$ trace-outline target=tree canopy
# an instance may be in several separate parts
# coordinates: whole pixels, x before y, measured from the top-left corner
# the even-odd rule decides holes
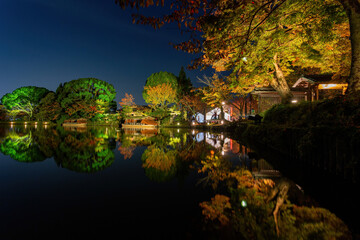
[[[280,91],[280,95],[287,99],[289,90],[284,80],[290,69],[291,64],[299,64],[304,60],[309,65],[316,60],[322,60],[321,67],[327,66],[328,60],[322,61],[327,57],[341,54],[332,54],[342,47],[340,41],[335,41],[336,45],[328,46],[334,42],[334,34],[338,29],[343,27],[335,26],[344,23],[344,15],[346,11],[350,25],[351,55],[351,67],[348,92],[360,91],[360,0],[322,0],[300,1],[291,0],[227,1],[210,0],[172,1],[167,5],[163,1],[131,0],[115,0],[117,4],[123,7],[129,6],[138,8],[151,6],[155,4],[170,7],[169,11],[160,17],[149,17],[139,14],[134,14],[133,19],[135,23],[146,24],[158,28],[168,23],[177,23],[180,29],[191,32],[189,40],[173,45],[178,49],[193,53],[201,53],[202,56],[194,61],[193,67],[201,66],[205,67],[211,65],[232,70],[234,81],[238,81],[238,85],[246,84],[247,86],[257,84],[257,79],[263,82],[263,77]],[[251,64],[255,61],[266,64]],[[349,48],[343,48],[349,55]],[[337,62],[342,59],[338,57]]]
[[[175,91],[175,97],[176,99],[176,94],[178,90],[178,81],[177,77],[173,74],[168,72],[160,71],[161,72],[154,73],[147,78],[144,89],[142,94],[145,101],[145,102],[150,103],[150,101],[148,92],[149,88],[154,90],[158,88],[157,86],[162,85],[163,87],[167,86]]]
[[[110,107],[116,95],[116,91],[112,85],[104,81],[94,78],[82,78],[68,82],[67,81],[64,85],[60,85],[56,91],[57,96],[58,96],[57,100],[60,104],[64,112],[70,116],[83,117],[89,118],[93,117],[97,113],[105,113],[110,111]]]
[[[30,118],[31,118],[38,105],[40,101],[49,91],[48,89],[40,87],[32,86],[25,86],[27,87],[22,87],[15,89],[12,93],[8,93],[4,95],[1,99],[2,103],[9,112],[11,116],[15,116],[21,114],[26,114]]]

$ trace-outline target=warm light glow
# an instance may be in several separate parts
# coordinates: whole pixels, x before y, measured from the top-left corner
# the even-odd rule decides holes
[[[180,125],[180,123],[177,123],[177,125]]]
[[[221,124],[224,124],[224,121],[222,119]]]
[[[209,122],[206,124],[209,125]]]
[[[195,130],[194,131],[193,129],[192,134],[195,135]]]
[[[299,102],[295,99],[290,101],[292,102],[290,103],[295,103]]]
[[[12,129],[13,126],[13,122],[10,122],[10,126]]]
[[[222,104],[223,105],[226,103],[223,101]]]
[[[319,84],[319,89],[329,89],[337,87],[337,84]]]
[[[178,128],[177,130],[178,134],[180,130]]]
[[[192,125],[195,125],[195,122],[192,122]]]
[[[244,200],[241,201],[241,206],[245,208],[246,206],[247,208],[247,202]]]
[[[225,152],[223,151],[220,153],[223,155],[225,155]]]

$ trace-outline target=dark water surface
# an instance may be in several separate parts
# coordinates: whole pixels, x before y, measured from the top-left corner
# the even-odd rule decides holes
[[[210,184],[203,184],[205,175],[199,172],[198,167],[206,155],[214,153],[225,157],[235,165],[240,165],[252,171],[254,176],[278,178],[281,174],[263,160],[256,162],[256,167],[252,165],[250,150],[221,134],[216,135],[196,131],[175,129],[162,131],[146,130],[121,131],[114,128],[103,127],[80,129],[53,128],[42,126],[14,126],[0,128],[0,239],[146,239],[154,237],[158,239],[217,239],[212,233],[204,230],[202,211],[198,203],[211,200],[215,193]]]

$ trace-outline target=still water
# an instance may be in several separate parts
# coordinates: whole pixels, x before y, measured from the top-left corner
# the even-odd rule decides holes
[[[0,128],[0,239],[83,239],[87,238],[114,239],[145,239],[154,237],[158,239],[235,239],[240,237],[244,239],[283,239],[301,234],[305,237],[315,233],[308,233],[301,229],[303,221],[295,221],[306,213],[306,209],[294,210],[292,203],[299,203],[311,207],[313,201],[303,193],[302,188],[289,180],[280,191],[277,198],[265,200],[277,182],[282,182],[282,175],[263,159],[257,157],[254,152],[222,134],[214,134],[192,130],[177,129],[159,130],[123,130],[107,127],[77,129],[52,128],[44,126],[16,126]],[[311,225],[315,232],[324,231],[331,236],[348,236],[347,227],[338,219],[327,212],[321,214],[322,227]],[[276,226],[272,213],[281,199],[284,203],[280,211],[281,215]],[[281,192],[289,188],[287,200],[279,198]],[[311,223],[319,223],[319,219],[314,219],[303,228],[308,230]],[[308,220],[314,216],[305,216]],[[340,228],[340,233],[333,230]],[[299,225],[291,227],[294,222]]]

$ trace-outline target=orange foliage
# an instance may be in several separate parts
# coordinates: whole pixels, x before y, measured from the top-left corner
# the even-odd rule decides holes
[[[125,93],[125,97],[120,100],[122,101],[118,103],[122,106],[131,106],[135,105],[134,100],[134,96],[133,98],[132,94],[129,94]]]
[[[231,209],[230,198],[226,196],[217,194],[214,198],[212,198],[210,202],[203,202],[199,204],[202,209],[202,213],[205,217],[206,220],[210,220],[212,221],[217,219],[220,223],[221,225],[225,225],[229,223],[229,219],[225,214],[225,210],[227,209]]]
[[[132,157],[133,153],[133,152],[135,149],[135,147],[133,146],[130,147],[126,147],[120,146],[118,149],[120,153],[124,156],[124,160],[129,159]]]

